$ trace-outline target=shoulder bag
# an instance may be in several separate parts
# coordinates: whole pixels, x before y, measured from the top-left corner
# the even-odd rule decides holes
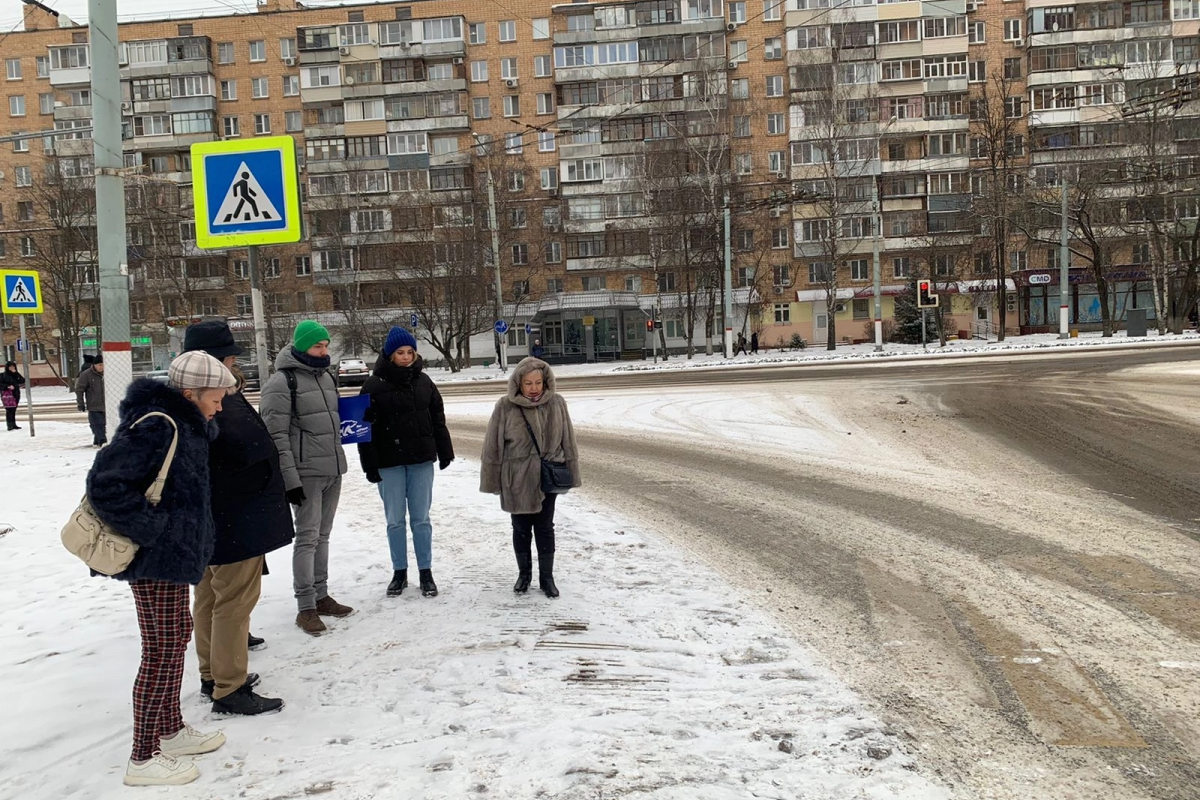
[[[520,409],[524,421],[534,446],[539,456],[541,464],[541,491],[545,494],[552,494],[565,493],[569,491],[573,483],[569,465],[564,462],[549,461],[543,455],[524,409]]]
[[[115,575],[126,570],[132,562],[139,548],[136,543],[113,529],[98,516],[85,495],[62,530],[61,537],[64,547],[96,572],[106,575]],[[178,440],[178,429],[174,420],[163,412],[150,412],[134,422],[130,428],[153,416],[160,416],[168,420],[174,430],[170,446],[157,476],[144,493],[151,506],[157,506],[161,500],[166,479],[175,456]]]

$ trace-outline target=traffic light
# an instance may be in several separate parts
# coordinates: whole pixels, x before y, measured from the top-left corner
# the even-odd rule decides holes
[[[917,304],[919,308],[930,308],[939,306],[939,296],[932,292],[932,282],[929,280],[919,280],[917,283]]]
[[[655,327],[653,319],[649,318],[646,321],[646,328],[647,332],[652,332]]]

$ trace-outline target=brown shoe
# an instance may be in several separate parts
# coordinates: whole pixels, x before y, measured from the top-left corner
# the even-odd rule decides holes
[[[343,605],[334,600],[331,596],[327,596],[318,600],[316,604],[316,612],[321,616],[346,617],[353,613],[354,609],[348,606]]]
[[[296,624],[311,636],[318,636],[324,633],[327,629],[315,610],[310,610],[299,611],[296,620]]]

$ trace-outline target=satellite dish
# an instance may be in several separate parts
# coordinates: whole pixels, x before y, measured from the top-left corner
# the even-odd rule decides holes
[[[1060,28],[1060,24],[1056,21],[1052,23],[1051,28],[1052,32],[1058,32]]]

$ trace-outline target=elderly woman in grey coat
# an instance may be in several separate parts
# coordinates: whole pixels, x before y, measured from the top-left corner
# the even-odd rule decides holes
[[[573,487],[582,486],[575,435],[565,400],[556,392],[554,375],[548,363],[529,356],[521,361],[510,376],[506,395],[497,401],[486,432],[482,457],[481,492],[500,495],[502,509],[512,515],[513,545],[519,573],[514,592],[527,592],[532,575],[531,539],[536,541],[539,565],[539,585],[548,598],[560,596],[553,575],[555,545],[554,520],[556,494],[542,492],[541,459],[568,464]]]

